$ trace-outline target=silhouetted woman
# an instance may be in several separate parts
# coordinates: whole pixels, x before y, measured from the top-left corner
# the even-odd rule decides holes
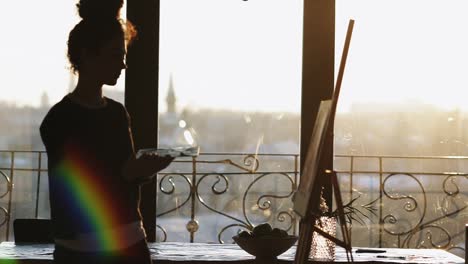
[[[120,19],[120,11],[124,0],[80,0],[77,6],[79,15],[82,19],[70,32],[68,42],[68,56],[71,67],[78,76],[77,87],[51,108],[41,124],[40,133],[48,155],[49,183],[51,218],[53,222],[55,242],[54,261],[58,263],[78,263],[82,264],[101,263],[152,263],[139,210],[139,186],[157,172],[167,167],[173,159],[154,156],[135,159],[135,154],[128,113],[122,104],[104,96],[102,92],[102,85],[115,85],[125,64],[126,47],[135,36],[136,32],[130,23]]]

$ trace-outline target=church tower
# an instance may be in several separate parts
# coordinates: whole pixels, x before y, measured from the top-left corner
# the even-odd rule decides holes
[[[168,92],[166,98],[167,109],[167,113],[176,113],[176,98],[173,83],[173,79],[171,74],[169,82],[169,87]]]

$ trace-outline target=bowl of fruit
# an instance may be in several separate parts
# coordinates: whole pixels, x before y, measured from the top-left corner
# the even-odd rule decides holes
[[[285,252],[295,244],[298,238],[297,236],[290,235],[284,230],[277,228],[272,228],[270,224],[264,223],[254,227],[251,231],[243,231],[233,237],[233,239],[237,245],[248,253],[254,256],[258,259],[276,259],[280,255]]]

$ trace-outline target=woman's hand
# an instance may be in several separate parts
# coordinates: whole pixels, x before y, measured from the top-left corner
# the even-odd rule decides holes
[[[123,175],[124,179],[130,182],[141,183],[149,182],[153,177],[156,173],[168,167],[170,163],[175,159],[169,156],[160,156],[153,154],[146,154],[137,159],[133,156],[129,158],[124,166],[123,171]]]

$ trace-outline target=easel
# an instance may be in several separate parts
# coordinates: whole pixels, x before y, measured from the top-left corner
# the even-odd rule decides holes
[[[295,264],[302,264],[307,263],[309,256],[314,232],[319,234],[345,249],[348,262],[353,262],[352,250],[351,245],[349,230],[346,223],[342,199],[336,172],[327,167],[327,161],[326,159],[333,156],[333,149],[327,146],[332,146],[334,137],[333,128],[339,94],[349,47],[354,24],[354,20],[350,20],[349,23],[338,75],[335,89],[332,97],[331,108],[325,128],[325,135],[323,140],[323,144],[319,144],[318,154],[317,152],[318,165],[313,173],[317,176],[312,179],[310,196],[308,197],[306,213],[301,218],[299,229],[299,240],[295,257]],[[330,176],[332,186],[337,208],[339,222],[343,239],[341,240],[327,233],[320,228],[316,224],[320,217],[321,212],[319,211],[321,191],[326,182],[325,174]]]

